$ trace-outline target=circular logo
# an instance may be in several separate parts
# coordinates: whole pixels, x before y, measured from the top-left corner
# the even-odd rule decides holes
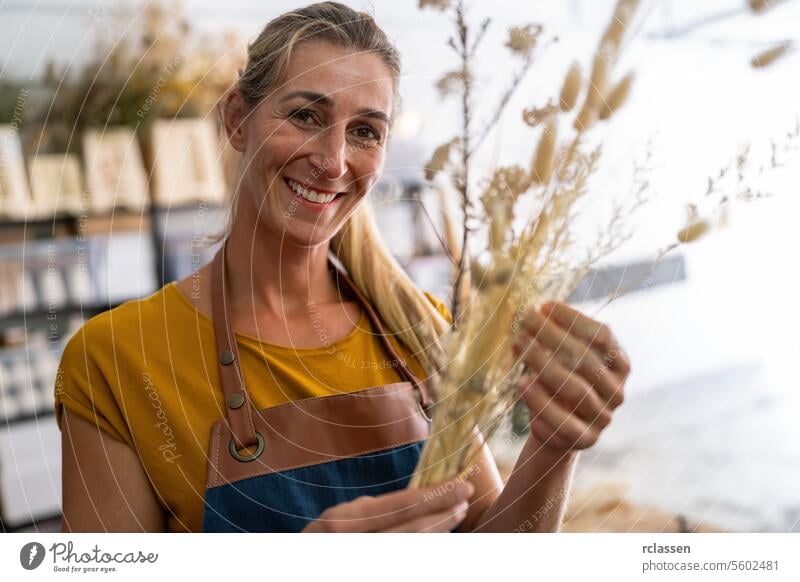
[[[44,559],[46,551],[43,545],[37,542],[29,542],[23,546],[20,552],[20,562],[23,568],[27,570],[32,570],[38,567]]]

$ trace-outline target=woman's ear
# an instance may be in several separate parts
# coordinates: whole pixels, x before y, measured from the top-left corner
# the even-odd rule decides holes
[[[233,148],[239,152],[243,152],[245,147],[246,113],[248,109],[244,101],[238,88],[234,87],[226,94],[221,103],[221,114],[227,137]]]

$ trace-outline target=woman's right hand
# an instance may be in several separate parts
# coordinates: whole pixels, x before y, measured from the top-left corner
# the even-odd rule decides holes
[[[307,525],[303,532],[449,532],[456,528],[466,516],[469,506],[468,501],[474,491],[473,485],[466,481],[456,479],[430,487],[418,489],[405,489],[377,496],[364,496],[327,508],[318,518]]]

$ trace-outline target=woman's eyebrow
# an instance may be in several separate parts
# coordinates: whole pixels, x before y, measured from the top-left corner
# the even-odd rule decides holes
[[[278,101],[281,102],[287,101],[297,97],[300,97],[327,107],[333,107],[333,100],[329,97],[325,95],[311,91],[298,90],[287,94]],[[388,124],[390,122],[388,115],[381,111],[373,108],[363,108],[356,111],[357,115],[370,117],[378,119]]]
[[[309,91],[298,90],[287,94],[278,101],[282,102],[287,101],[297,97],[301,97],[325,106],[332,106],[333,102],[330,98],[322,94]]]

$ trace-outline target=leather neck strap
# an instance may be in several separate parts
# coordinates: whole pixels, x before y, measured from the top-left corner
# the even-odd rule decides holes
[[[220,376],[226,405],[226,412],[228,421],[236,447],[240,449],[257,445],[258,441],[253,423],[251,401],[244,382],[244,377],[241,369],[238,348],[235,338],[229,304],[226,298],[227,283],[225,263],[225,242],[212,260],[212,311]],[[409,381],[418,393],[423,408],[429,407],[432,403],[426,383],[418,378],[408,367],[388,338],[378,315],[370,303],[346,273],[331,260],[330,262],[336,272],[337,283],[340,278],[356,297],[364,308],[390,356],[400,369],[401,374]]]

